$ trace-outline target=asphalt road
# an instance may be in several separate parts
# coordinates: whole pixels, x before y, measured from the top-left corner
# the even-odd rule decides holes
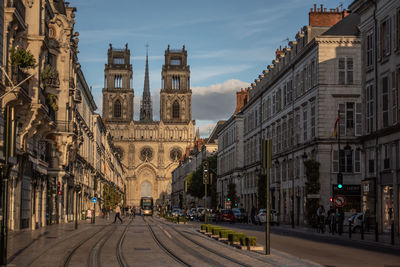
[[[285,252],[297,257],[308,260],[327,266],[380,266],[391,267],[400,266],[400,250],[396,249],[372,246],[365,244],[334,239],[324,236],[311,235],[306,233],[294,233],[289,230],[283,229],[280,227],[272,227],[271,234],[271,249],[274,249]],[[265,245],[265,236],[264,227],[250,225],[232,224],[224,224],[225,227],[246,233],[247,235],[256,236],[258,243]]]

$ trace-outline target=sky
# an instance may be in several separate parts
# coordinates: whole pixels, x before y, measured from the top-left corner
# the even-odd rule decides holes
[[[70,6],[77,7],[75,29],[79,34],[79,59],[88,84],[92,87],[92,92],[98,106],[97,112],[102,114],[102,90],[104,82],[104,68],[110,43],[116,48],[123,48],[127,42],[131,53],[131,63],[133,67],[133,85],[135,94],[134,107],[135,120],[139,119],[140,101],[143,90],[145,66],[146,44],[149,44],[149,63],[150,85],[153,102],[153,120],[159,120],[159,94],[161,83],[161,70],[164,63],[164,53],[169,44],[173,50],[184,46],[188,52],[188,61],[191,71],[192,109],[192,119],[194,119],[202,137],[208,137],[217,121],[229,119],[235,109],[236,103],[236,91],[249,86],[273,60],[275,50],[288,44],[288,40],[292,40],[301,27],[308,24],[308,13],[314,4],[323,4],[327,9],[339,7],[347,8],[352,0],[324,0],[320,1],[304,0],[203,0],[199,1],[189,0],[113,0],[70,0]]]

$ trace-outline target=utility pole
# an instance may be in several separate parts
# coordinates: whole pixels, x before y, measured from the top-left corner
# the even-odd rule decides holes
[[[266,199],[265,201],[266,205],[266,219],[265,240],[266,245],[265,250],[265,254],[268,255],[270,254],[270,215],[271,211],[270,204],[270,171],[272,160],[272,140],[270,139],[264,139],[262,145],[262,166],[266,173],[266,191],[265,195]]]
[[[209,182],[208,176],[209,178],[208,167],[208,161],[206,160],[203,164],[203,182],[205,186],[205,195],[204,206],[205,216],[204,221],[206,225],[208,223],[207,210],[207,186]]]

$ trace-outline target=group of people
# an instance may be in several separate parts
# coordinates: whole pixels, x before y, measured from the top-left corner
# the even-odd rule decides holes
[[[102,214],[103,218],[105,217],[109,218],[109,216],[110,212],[114,211],[115,214],[113,223],[116,223],[117,219],[121,222],[122,225],[123,221],[121,217],[122,213],[122,211],[124,211],[125,216],[129,216],[129,218],[134,218],[136,213],[136,207],[134,206],[130,207],[126,207],[123,209],[122,210],[120,205],[115,205],[114,208],[110,208],[108,211],[104,206],[102,209]]]
[[[323,205],[321,205],[317,210],[317,229],[324,233],[325,229],[325,225],[328,225],[329,229],[329,233],[333,234],[336,233],[341,234],[343,233],[344,215],[344,211],[340,208],[335,208],[331,206],[329,210],[326,213]]]

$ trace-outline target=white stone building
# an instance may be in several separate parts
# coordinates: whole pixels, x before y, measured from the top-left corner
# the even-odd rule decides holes
[[[350,6],[351,10],[361,16],[360,26],[362,45],[362,79],[363,123],[362,152],[362,179],[363,212],[369,214],[371,219],[370,225],[376,224],[378,232],[391,232],[393,225],[396,239],[398,239],[400,226],[400,214],[399,210],[400,202],[400,115],[399,111],[400,96],[399,92],[400,80],[400,1],[392,0],[380,0],[376,1],[356,0]]]
[[[303,27],[297,35],[295,41],[289,42],[289,47],[276,50],[276,57],[259,78],[252,84],[249,103],[242,109],[244,120],[244,186],[243,190],[250,193],[245,205],[247,207],[257,206],[257,189],[258,175],[261,170],[261,140],[265,138],[273,139],[273,164],[271,174],[271,197],[272,209],[279,210],[281,222],[305,223],[307,198],[305,169],[303,161],[312,159],[320,163],[319,172],[320,176],[319,181],[320,185],[319,202],[328,210],[330,198],[342,193],[348,199],[344,211],[360,210],[361,204],[360,199],[361,163],[360,152],[357,137],[361,135],[361,99],[360,95],[361,73],[361,59],[360,40],[357,29],[359,19],[357,15],[348,15],[347,11],[330,10],[314,7],[309,14],[310,25]],[[339,164],[338,141],[332,134],[338,113],[340,109],[340,118],[341,160]],[[339,192],[337,188],[337,175],[340,171],[344,175],[344,188]]]

